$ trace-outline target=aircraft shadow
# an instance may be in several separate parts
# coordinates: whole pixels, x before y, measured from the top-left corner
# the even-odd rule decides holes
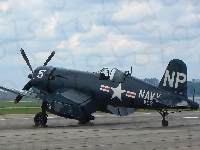
[[[62,124],[64,125],[59,124],[59,125],[54,123],[52,124],[48,124],[48,126],[46,127],[42,127],[28,126],[27,124],[21,125],[13,125],[0,128],[0,132],[2,130],[12,130],[37,129],[76,129],[85,129],[89,128],[90,129],[92,128],[97,129],[116,130],[156,130],[164,130],[171,129],[169,130],[175,129],[188,128],[192,127],[199,126],[199,124],[190,124],[184,125],[186,124],[169,125],[168,127],[163,127],[159,121],[158,124],[152,123],[148,121],[135,121],[137,122],[129,121],[119,121],[102,123],[96,122],[98,123],[82,125],[73,123],[67,124]]]

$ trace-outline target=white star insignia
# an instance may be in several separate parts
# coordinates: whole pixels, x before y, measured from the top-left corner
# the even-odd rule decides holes
[[[118,97],[122,102],[121,98],[121,94],[127,91],[123,90],[121,90],[121,82],[118,86],[118,87],[115,88],[111,87],[112,91],[113,89],[113,94],[111,99],[115,97]]]

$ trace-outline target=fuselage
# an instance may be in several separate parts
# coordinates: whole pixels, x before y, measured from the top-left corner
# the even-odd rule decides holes
[[[100,104],[107,105],[111,105],[115,107],[141,108],[153,109],[166,108],[184,108],[197,107],[196,104],[191,101],[186,97],[178,95],[160,88],[156,86],[143,81],[118,70],[115,72],[114,76],[115,80],[112,80],[110,77],[106,78],[101,78],[101,73],[94,73],[74,70],[62,68],[42,66],[43,67],[39,67],[34,71],[33,78],[35,81],[33,86],[45,93],[51,94],[55,92],[60,89],[74,89],[83,93],[90,95]]]

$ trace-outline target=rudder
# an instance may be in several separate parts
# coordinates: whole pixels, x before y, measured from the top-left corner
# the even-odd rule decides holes
[[[174,59],[170,61],[160,82],[158,87],[163,89],[185,97],[187,97],[187,67],[185,63],[181,60],[177,59]]]

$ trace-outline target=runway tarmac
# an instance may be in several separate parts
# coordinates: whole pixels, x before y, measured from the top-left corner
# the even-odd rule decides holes
[[[200,112],[194,111],[196,112],[181,112],[169,114],[168,120],[169,122],[169,127],[162,127],[161,122],[162,118],[159,113],[155,112],[151,113],[145,113],[137,112],[127,117],[120,117],[109,114],[94,114],[96,118],[93,122],[93,125],[77,125],[77,121],[66,119],[52,115],[49,115],[47,128],[32,128],[34,115],[0,115],[0,150],[22,150],[20,149],[26,150],[30,149],[35,150],[69,150],[73,149],[78,150],[146,150],[175,150],[173,149],[182,150],[200,150]]]

